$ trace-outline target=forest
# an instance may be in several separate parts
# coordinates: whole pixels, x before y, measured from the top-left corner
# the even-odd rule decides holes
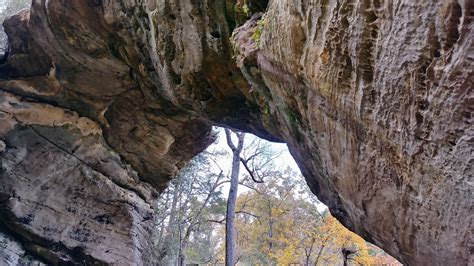
[[[243,140],[241,155],[241,171],[238,180],[238,195],[236,199],[235,218],[235,264],[240,265],[400,265],[397,261],[381,250],[345,228],[338,222],[310,191],[301,174],[288,163],[291,158],[284,145],[276,145],[249,134],[244,135],[227,130],[227,137],[223,129],[217,129],[218,140],[205,151],[192,160],[170,184],[168,188],[156,202],[155,207],[158,213],[153,238],[153,247],[148,255],[149,264],[168,265],[224,265],[226,260],[226,213],[228,192],[232,177],[232,149],[226,144],[226,138],[230,136],[231,141]]]

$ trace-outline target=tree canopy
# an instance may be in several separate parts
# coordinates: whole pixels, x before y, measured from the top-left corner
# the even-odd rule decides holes
[[[309,190],[303,177],[290,167],[283,168],[275,166],[274,159],[280,153],[260,139],[248,137],[241,153],[242,158],[241,163],[250,171],[241,171],[238,181],[240,187],[235,209],[235,223],[236,243],[235,260],[238,265],[400,265],[397,261],[342,226],[329,212],[318,209],[320,202]],[[220,150],[207,151],[198,156],[184,168],[156,203],[157,215],[154,240],[154,248],[150,254],[150,264],[169,265],[182,265],[186,263],[205,265],[219,265],[225,262],[226,190],[231,180],[231,170],[222,164],[232,161],[232,150],[224,147]]]

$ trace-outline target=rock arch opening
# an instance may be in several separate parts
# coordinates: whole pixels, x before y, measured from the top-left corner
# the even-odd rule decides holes
[[[336,265],[344,262],[371,265],[385,264],[398,265],[398,262],[376,247],[363,241],[362,239],[346,229],[331,216],[324,205],[312,194],[285,144],[270,143],[251,134],[245,134],[243,149],[240,155],[242,159],[237,191],[236,218],[236,257],[239,263],[245,265],[279,265],[291,263],[295,264],[318,265],[322,263]],[[226,142],[226,135],[222,128],[213,128],[219,138],[202,153],[198,155],[173,179],[154,205],[156,209],[156,222],[153,231],[151,248],[146,257],[146,265],[215,264],[224,263],[226,239],[226,205],[228,201],[232,169],[232,152]]]

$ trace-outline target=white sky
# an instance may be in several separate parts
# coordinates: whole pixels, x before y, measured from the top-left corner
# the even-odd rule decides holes
[[[271,149],[277,153],[280,152],[280,156],[275,159],[274,164],[276,167],[283,170],[289,167],[296,172],[297,172],[300,177],[301,173],[295,161],[291,155],[286,144],[280,143],[266,142],[271,145]],[[218,132],[218,140],[213,144],[208,147],[208,151],[226,151],[229,153],[229,157],[218,161],[219,164],[222,169],[230,174],[231,164],[231,159],[230,150],[226,142],[226,138],[223,128],[215,128]],[[258,137],[252,134],[247,133],[245,137],[244,143],[251,143],[252,139]],[[327,209],[327,206],[321,203],[317,205],[318,211],[322,213]],[[238,191],[238,195],[249,190],[249,189],[243,186],[239,186]],[[227,195],[229,188],[229,184],[222,185],[222,192]],[[235,138],[234,143],[238,142]]]

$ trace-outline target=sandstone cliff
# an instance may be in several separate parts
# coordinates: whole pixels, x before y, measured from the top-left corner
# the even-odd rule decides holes
[[[281,1],[248,1],[251,8],[248,13],[241,10],[240,1],[138,0],[117,1],[105,0],[52,1],[34,0],[30,11],[23,11],[7,20],[4,25],[9,38],[9,52],[0,62],[0,219],[2,231],[23,244],[23,248],[50,263],[142,264],[153,213],[150,202],[186,162],[212,142],[211,125],[223,125],[254,133],[269,140],[287,142],[311,189],[343,224],[407,264],[426,265],[468,264],[472,253],[473,165],[474,131],[472,117],[474,107],[473,78],[474,3],[468,0],[430,1],[343,1],[329,0]]]

